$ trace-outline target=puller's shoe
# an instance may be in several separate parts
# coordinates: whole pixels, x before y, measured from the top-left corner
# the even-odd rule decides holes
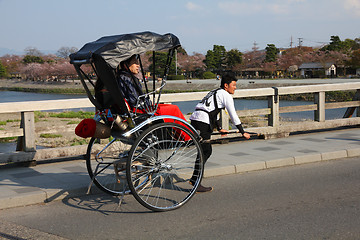
[[[201,193],[210,192],[213,190],[213,187],[208,187],[202,186],[200,183],[197,190],[197,193]],[[188,182],[192,185],[194,185],[194,183],[192,181]]]

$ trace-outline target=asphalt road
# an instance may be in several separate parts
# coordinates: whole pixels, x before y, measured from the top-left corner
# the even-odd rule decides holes
[[[178,210],[162,213],[156,213],[150,212],[135,201],[131,195],[125,196],[125,203],[117,210],[117,199],[105,195],[76,198],[45,204],[4,210],[0,211],[0,238],[9,239],[56,239],[55,235],[70,239],[360,239],[360,158],[350,158],[339,160],[281,168],[235,175],[204,179],[204,185],[212,185],[215,189],[212,193],[198,194],[188,203]]]

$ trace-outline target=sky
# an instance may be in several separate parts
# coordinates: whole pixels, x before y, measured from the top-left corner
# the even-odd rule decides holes
[[[286,48],[291,46],[299,46],[299,38],[304,46],[320,46],[330,42],[330,37],[334,35],[339,36],[341,40],[360,38],[360,0],[228,0],[219,1],[211,0],[130,0],[6,0],[0,0],[0,56],[6,53],[14,54],[23,52],[25,48],[33,47],[43,52],[55,52],[62,47],[75,47],[79,49],[86,43],[94,41],[103,36],[115,35],[146,31],[152,31],[160,34],[173,33],[179,38],[183,48],[191,55],[195,52],[204,54],[215,45],[225,46],[226,50],[237,49],[242,52],[250,51],[256,42],[258,49],[263,49],[269,44],[274,44],[279,48]]]

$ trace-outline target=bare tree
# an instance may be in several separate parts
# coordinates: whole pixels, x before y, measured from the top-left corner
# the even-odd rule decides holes
[[[70,54],[73,53],[77,52],[79,50],[75,47],[62,47],[57,51],[56,55],[59,57],[66,59],[68,59]]]
[[[39,57],[43,55],[37,48],[33,47],[28,47],[24,50],[26,55],[37,56]]]

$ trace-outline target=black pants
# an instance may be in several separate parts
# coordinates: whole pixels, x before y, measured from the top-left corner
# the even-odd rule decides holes
[[[199,121],[192,120],[191,123],[191,124],[195,129],[200,131],[200,136],[201,136],[203,140],[208,140],[211,138],[212,130],[209,124],[204,123]],[[203,141],[201,144],[203,150],[204,160],[204,165],[210,156],[211,156],[212,152],[212,147],[210,142],[208,141]],[[197,168],[195,168],[192,178],[189,180],[193,183],[195,183],[197,179],[198,174]]]

